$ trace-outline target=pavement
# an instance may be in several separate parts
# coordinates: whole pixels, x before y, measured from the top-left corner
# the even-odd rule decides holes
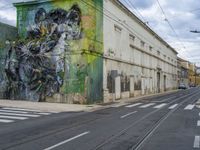
[[[22,108],[31,109],[35,109],[39,111],[46,112],[74,112],[87,111],[91,111],[96,110],[102,107],[101,105],[95,105],[97,104],[91,105],[86,105],[72,104],[56,103],[38,102],[23,101],[9,100],[0,100],[0,107],[9,107]]]
[[[3,150],[81,150],[193,150],[200,149],[200,109],[198,105],[200,101],[200,88],[194,88],[192,89],[184,90],[148,97],[144,97],[137,101],[128,101],[122,105],[122,103],[113,104],[93,111],[65,112],[41,112],[36,110],[10,107],[0,107],[0,149]]]
[[[118,100],[112,103],[104,104],[95,104],[89,105],[73,104],[55,103],[40,102],[36,102],[17,100],[19,101],[13,100],[6,100],[0,99],[0,107],[7,107],[22,108],[31,109],[35,109],[39,111],[46,112],[76,112],[87,111],[85,112],[93,111],[110,107],[121,106],[129,102],[137,101],[146,98],[150,98],[154,96],[160,96],[178,91],[179,90],[173,90],[175,91],[170,91],[163,93],[147,95],[133,98],[130,98]]]

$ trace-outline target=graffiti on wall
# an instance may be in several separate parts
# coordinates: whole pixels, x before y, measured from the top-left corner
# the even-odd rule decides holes
[[[25,40],[19,41],[15,43],[11,42],[7,44],[7,53],[5,63],[5,72],[7,79],[6,90],[5,92],[6,98],[15,99],[26,99],[36,101],[43,100],[47,96],[51,96],[55,93],[59,92],[60,88],[64,85],[64,81],[62,81],[70,76],[70,70],[71,58],[69,54],[72,50],[72,47],[70,45],[70,41],[74,40],[78,40],[82,38],[81,15],[81,11],[78,5],[74,4],[68,11],[60,8],[54,9],[48,12],[43,8],[39,8],[37,12],[35,13],[34,24],[29,25],[27,28],[27,36]],[[77,67],[81,67],[78,64]],[[78,72],[81,74],[81,71]]]

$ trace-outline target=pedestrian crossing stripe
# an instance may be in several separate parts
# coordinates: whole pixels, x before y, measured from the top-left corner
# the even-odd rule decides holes
[[[168,104],[165,103],[157,105],[153,108],[161,108],[167,105]]]
[[[188,105],[183,109],[188,110],[192,110],[193,109],[195,105],[190,104]]]
[[[20,111],[33,112],[43,113],[43,111],[35,109],[28,109],[24,108],[10,107],[4,107],[0,109],[7,110],[9,110],[13,111],[11,110],[16,111]],[[48,113],[57,113],[59,112],[52,111],[48,111]]]
[[[18,120],[25,120],[38,117],[52,114],[52,112],[46,112],[38,111],[30,109],[19,108],[9,107],[2,107],[4,108],[0,108],[0,123],[10,123],[14,122]]]
[[[19,117],[15,116],[8,116],[0,115],[0,118],[12,119],[19,120],[25,120],[29,118],[25,117],[23,117],[19,116],[21,117],[17,116]]]
[[[135,104],[130,104],[125,106],[126,108],[130,108],[138,106],[138,108],[150,108],[151,107],[157,109],[165,107],[165,106],[169,104],[167,103],[163,103],[155,105],[157,104],[155,103],[146,103],[148,104],[140,103],[133,103]],[[187,104],[189,105],[185,106],[184,110],[191,110],[196,106],[192,104]],[[179,104],[176,103],[176,104],[171,105],[167,108],[171,110],[176,108]]]
[[[142,104],[143,103],[137,103],[130,105],[126,106],[127,108],[131,108]]]
[[[0,118],[0,123],[10,123],[15,121],[13,120],[1,119]]]
[[[139,107],[140,108],[145,108],[149,107],[153,105],[155,105],[155,103],[148,103],[150,104],[146,104]]]
[[[40,115],[30,114],[24,114],[14,113],[10,113],[0,112],[0,115],[8,115],[17,116],[30,117],[40,117]]]
[[[167,109],[173,109],[177,107],[178,105],[179,104],[175,104],[171,106]]]

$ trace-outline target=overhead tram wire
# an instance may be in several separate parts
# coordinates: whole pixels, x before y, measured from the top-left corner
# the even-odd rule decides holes
[[[156,0],[158,4],[158,5],[160,8],[165,18],[165,20],[168,24],[171,29],[174,33],[174,34],[178,40],[179,44],[183,49],[187,49],[183,42],[181,41],[179,37],[174,28],[167,17],[167,16],[159,1],[160,0]],[[187,52],[190,57],[191,55],[191,54]]]
[[[140,16],[143,21],[146,22],[147,22],[143,16],[139,11],[130,0],[125,1],[127,0],[124,0],[124,1],[127,5],[128,6],[133,9],[135,10],[138,15],[139,16]]]
[[[168,24],[171,29],[174,33],[181,45],[184,49],[186,49],[185,45],[183,43],[180,39],[174,28],[167,17],[165,12],[160,3],[159,0],[156,0],[158,4],[158,5],[160,8],[165,18],[165,20]]]

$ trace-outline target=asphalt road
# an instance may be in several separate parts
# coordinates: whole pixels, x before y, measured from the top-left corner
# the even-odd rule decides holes
[[[81,112],[73,113],[69,112],[63,113],[46,113],[46,114],[29,110],[16,110],[9,108],[0,108],[0,149],[3,150],[187,150],[200,149],[200,116],[199,109],[194,105],[200,98],[200,88],[191,88],[193,89],[184,90],[160,96],[156,96],[142,99],[136,102],[128,103],[122,106],[118,105],[112,105],[108,108],[92,112]]]

